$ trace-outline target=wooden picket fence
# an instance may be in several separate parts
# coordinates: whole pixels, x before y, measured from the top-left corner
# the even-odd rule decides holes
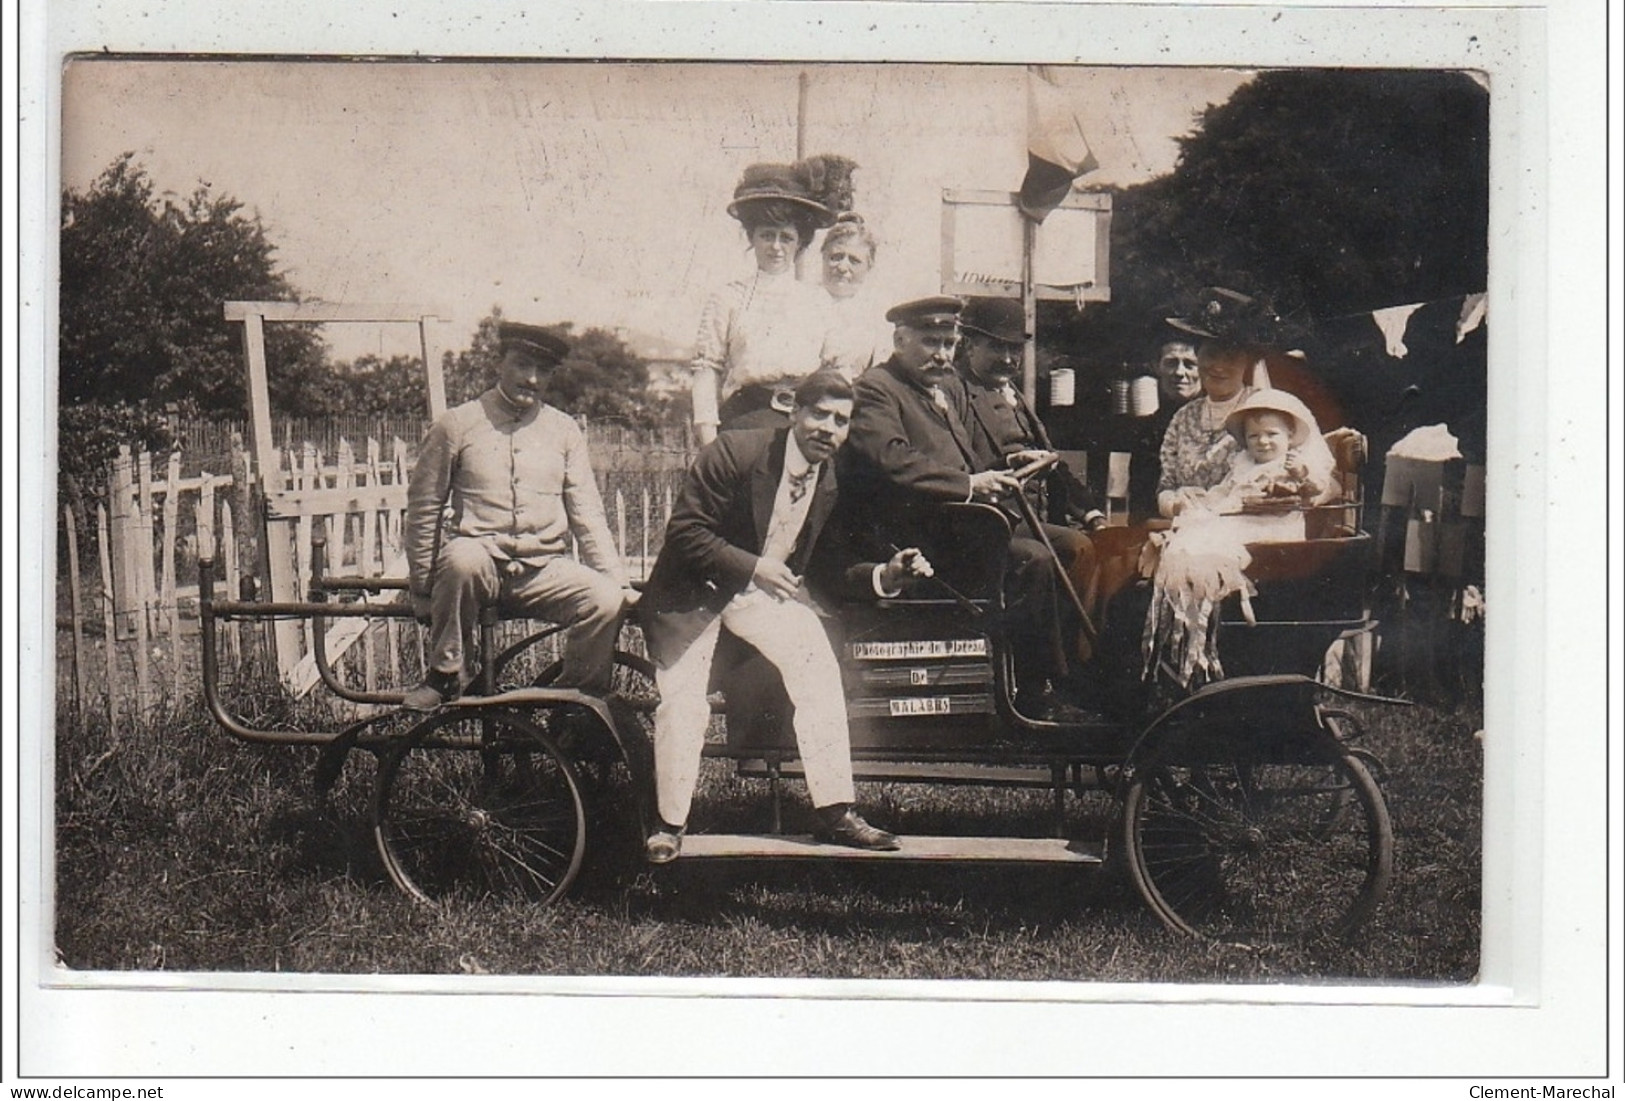
[[[211,446],[204,461],[227,469],[203,470],[180,449],[163,457],[122,447],[109,475],[107,503],[97,505],[95,532],[82,534],[71,508],[62,510],[67,546],[73,703],[80,709],[96,706],[93,673],[102,672],[102,705],[115,726],[122,716],[146,715],[193,692],[197,673],[197,561],[212,551],[218,593],[261,599],[296,599],[309,591],[314,542],[322,537],[329,573],[365,576],[403,576],[406,570],[402,529],[407,481],[417,441],[369,436],[355,444],[343,436],[276,449],[277,467],[266,479],[255,478],[250,453],[237,433],[226,451]],[[686,440],[589,427],[588,434],[612,532],[633,577],[646,576],[659,546],[688,457]],[[410,685],[422,674],[420,629],[409,620],[339,619],[327,632],[325,645],[343,677],[369,690]],[[222,669],[280,677],[299,694],[318,682],[306,623],[291,621],[274,626],[221,624]],[[100,575],[87,586],[81,574],[80,544],[94,540]],[[274,594],[270,568],[278,540],[292,576]]]

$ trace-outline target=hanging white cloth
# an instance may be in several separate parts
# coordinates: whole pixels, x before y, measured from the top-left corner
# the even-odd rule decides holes
[[[1484,323],[1486,315],[1486,295],[1482,293],[1465,295],[1455,331],[1455,342],[1459,344],[1471,333]]]
[[[1386,352],[1391,358],[1403,358],[1409,353],[1404,338],[1410,317],[1420,308],[1420,302],[1374,311],[1371,316],[1384,337]]]

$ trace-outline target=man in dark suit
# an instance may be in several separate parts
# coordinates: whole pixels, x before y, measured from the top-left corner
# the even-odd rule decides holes
[[[965,391],[967,424],[978,469],[1015,469],[1055,453],[1046,427],[1016,385],[1027,338],[1020,302],[1005,298],[973,299],[961,313],[957,366]],[[1087,531],[1104,526],[1103,497],[1062,466],[1049,471],[1043,481],[1052,508],[1038,510],[1043,519],[1070,519]],[[1008,512],[1017,523],[1022,517],[1013,500],[1006,498]]]
[[[1009,470],[984,467],[978,458],[965,406],[967,396],[953,366],[962,302],[953,297],[933,297],[900,304],[885,315],[894,326],[894,355],[871,369],[854,385],[855,401],[850,443],[842,453],[842,478],[854,511],[852,524],[871,549],[907,545],[920,547],[940,566],[953,560],[958,543],[943,521],[942,505],[953,502],[995,502],[1022,487]],[[1045,547],[1034,538],[1011,537],[1005,580],[1006,602],[1011,611],[1010,638],[1016,652],[1016,706],[1025,716],[1045,721],[1067,721],[1081,716],[1055,695],[1051,682],[1066,674],[1066,657],[1059,624],[1055,565]]]
[[[1018,470],[1027,465],[1056,457],[1045,426],[1016,386],[1027,335],[1021,302],[1006,298],[980,298],[971,301],[961,313],[957,367],[964,390],[966,417],[977,469]],[[1025,489],[1046,538],[1055,551],[1086,607],[1092,603],[1096,581],[1095,554],[1090,538],[1077,528],[1047,521],[1049,517],[1070,519],[1091,532],[1105,525],[1102,496],[1078,480],[1062,463],[1031,480]],[[1090,652],[1086,641],[1079,642],[1080,623],[1069,601],[1061,605],[1068,650],[1084,660]],[[1014,493],[998,501],[1016,532],[1036,538]]]
[[[821,538],[838,496],[832,458],[848,435],[853,402],[851,385],[836,371],[820,371],[799,384],[789,428],[725,432],[700,453],[685,480],[639,608],[661,698],[654,720],[656,789],[661,824],[646,841],[646,858],[663,864],[679,854],[711,713],[705,692],[721,627],[755,648],[779,670],[794,711],[794,730],[818,824],[816,835],[824,841],[866,849],[897,849],[896,837],[868,824],[855,810],[845,699],[837,660],[808,592],[851,598],[897,595],[905,579],[930,575],[931,566],[917,550],[899,550],[883,563],[861,563],[837,532]]]

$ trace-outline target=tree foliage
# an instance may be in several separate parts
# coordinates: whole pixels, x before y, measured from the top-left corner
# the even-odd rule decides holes
[[[419,356],[393,355],[386,360],[367,353],[348,363],[339,363],[321,384],[320,392],[313,396],[313,402],[329,415],[372,415],[408,417],[425,415],[428,409],[426,376]]]
[[[224,300],[298,300],[298,292],[277,266],[275,251],[258,216],[246,214],[237,199],[214,195],[202,184],[184,200],[157,193],[149,175],[126,153],[115,160],[85,192],[64,191],[61,210],[60,397],[64,407],[85,404],[176,405],[185,413],[245,416],[246,386],[239,329],[222,317]],[[268,377],[274,406],[291,415],[311,415],[326,366],[326,348],[312,327],[279,324],[266,329]]]
[[[87,190],[63,192],[60,223],[59,365],[59,470],[67,497],[84,516],[87,496],[98,496],[119,444],[154,450],[171,446],[170,417],[222,416],[247,419],[246,385],[240,329],[224,320],[224,300],[297,300],[297,291],[277,267],[275,251],[258,217],[245,214],[240,203],[201,186],[183,200],[157,192],[149,175],[127,153],[114,160]],[[295,415],[317,414],[328,374],[325,347],[312,327],[279,325],[266,328],[268,381],[274,407]]]
[[[1201,286],[1220,285],[1268,297],[1283,316],[1310,326],[1322,319],[1482,291],[1486,285],[1488,221],[1488,93],[1466,74],[1422,71],[1296,70],[1265,73],[1201,115],[1196,131],[1180,141],[1181,155],[1173,174],[1116,192],[1114,199],[1111,307],[1081,328],[1109,358],[1144,358],[1162,319],[1183,309]]]
[[[649,391],[649,364],[612,331],[590,326],[577,334],[572,322],[561,322],[544,327],[569,343],[571,350],[566,359],[548,374],[547,401],[574,416],[637,427],[652,427],[661,423],[668,412]],[[496,382],[500,360],[498,327],[502,319],[501,309],[494,307],[492,313],[481,320],[467,349],[454,355],[447,353],[443,360],[448,403],[453,405],[477,396]]]

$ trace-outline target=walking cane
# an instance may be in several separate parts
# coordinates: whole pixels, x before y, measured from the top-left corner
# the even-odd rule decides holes
[[[1069,575],[1063,566],[1053,545],[1030,502],[1023,491],[1017,490],[1015,496],[1024,519],[1036,537],[1047,549],[1069,599],[1080,617],[1082,629],[1091,646],[1098,641],[1098,633]],[[1052,459],[1029,467],[1018,476],[1024,479],[1052,465],[1056,460]]]

